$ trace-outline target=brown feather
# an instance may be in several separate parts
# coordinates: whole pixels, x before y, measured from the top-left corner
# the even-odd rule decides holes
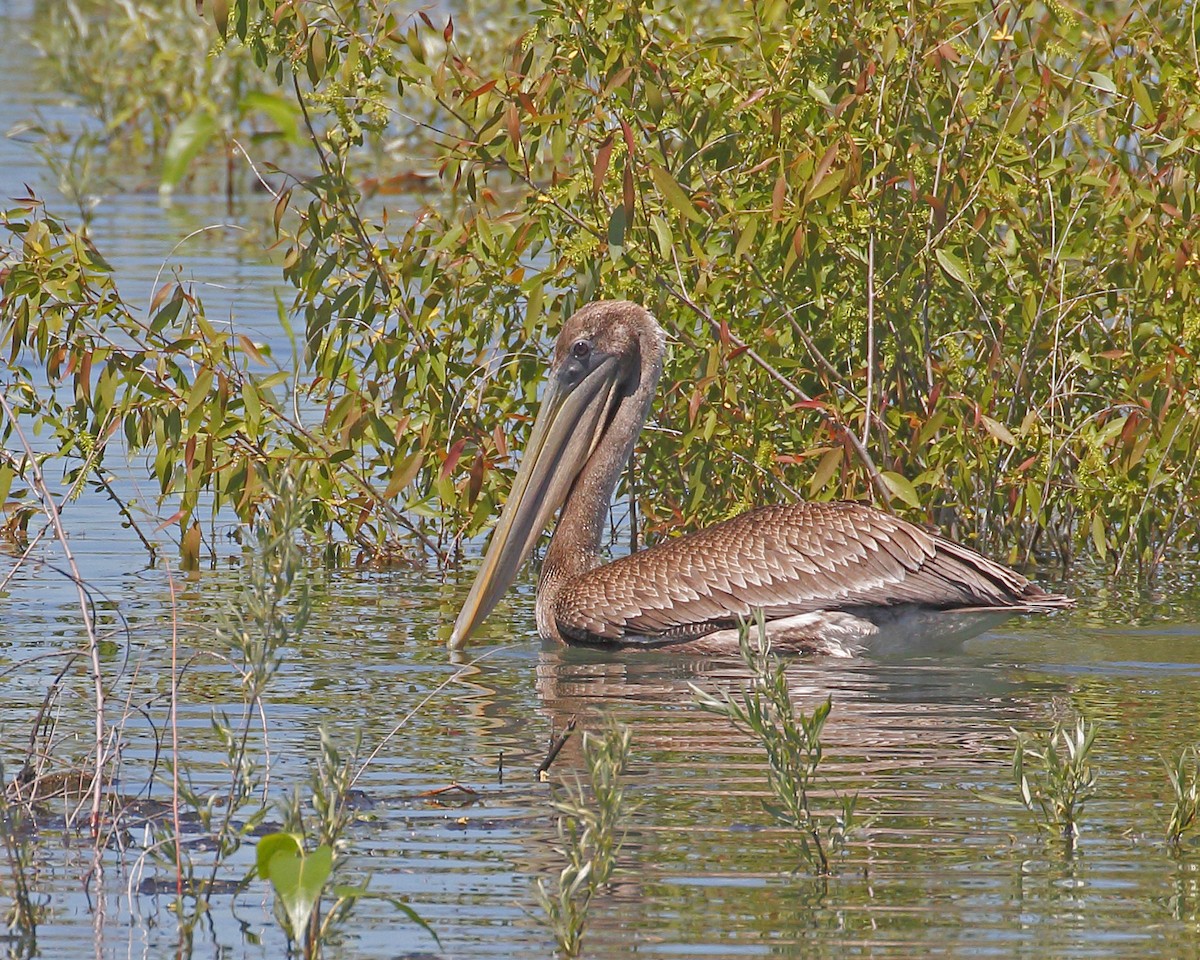
[[[634,637],[687,639],[730,627],[760,607],[768,620],[817,611],[845,611],[913,605],[931,609],[990,608],[1036,609],[1068,605],[1068,598],[1046,593],[1020,575],[960,545],[858,502],[802,503],[760,508],[690,535],[670,540],[569,579],[559,591],[552,611],[563,636],[578,641],[618,642]]]

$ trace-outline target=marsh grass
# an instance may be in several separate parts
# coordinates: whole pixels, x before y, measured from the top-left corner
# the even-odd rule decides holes
[[[1200,825],[1198,818],[1200,811],[1200,748],[1193,746],[1184,749],[1175,761],[1166,763],[1168,779],[1172,789],[1170,812],[1166,833],[1166,842],[1174,853],[1180,852],[1183,839]]]
[[[1064,843],[1069,854],[1074,852],[1080,832],[1080,820],[1085,804],[1095,795],[1096,773],[1091,764],[1091,754],[1098,731],[1096,725],[1080,717],[1072,724],[1056,723],[1052,730],[1043,735],[1034,736],[1013,730],[1016,741],[1012,761],[1013,775],[1023,806],[1036,815],[1040,827]]]
[[[579,957],[590,907],[598,891],[608,883],[624,838],[622,818],[626,811],[621,778],[628,760],[631,737],[629,728],[610,722],[601,736],[584,733],[584,752],[589,791],[579,782],[565,789],[565,795],[551,804],[558,813],[556,851],[567,861],[552,890],[540,878],[537,883],[537,898],[548,919],[560,956],[570,958]]]
[[[743,660],[751,672],[751,683],[737,697],[725,691],[716,697],[692,684],[693,696],[702,709],[726,717],[737,729],[757,740],[767,755],[767,779],[775,802],[763,801],[763,807],[776,823],[793,831],[801,861],[822,876],[831,875],[831,859],[843,851],[853,831],[863,825],[857,815],[858,794],[837,794],[838,811],[824,816],[814,810],[812,795],[824,755],[821,737],[833,703],[829,697],[808,713],[795,710],[786,673],[786,663],[773,653],[760,611],[753,626],[743,623],[739,630],[739,647]]]

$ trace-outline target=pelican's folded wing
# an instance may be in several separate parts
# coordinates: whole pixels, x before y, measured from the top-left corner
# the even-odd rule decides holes
[[[698,532],[660,544],[589,571],[566,584],[555,603],[554,616],[562,634],[572,640],[600,642],[639,638],[690,639],[733,626],[760,607],[769,621],[810,612],[916,605],[934,609],[979,608],[1033,609],[1069,605],[1070,599],[1044,592],[1021,575],[958,544],[868,506],[850,502],[800,503],[758,509]]]

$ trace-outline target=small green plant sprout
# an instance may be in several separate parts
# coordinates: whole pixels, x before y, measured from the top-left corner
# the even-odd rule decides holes
[[[304,817],[299,791],[281,802],[282,830],[261,838],[256,849],[256,873],[271,883],[276,893],[277,919],[292,944],[300,947],[305,960],[318,957],[338,938],[340,929],[362,899],[384,900],[441,944],[437,935],[412,907],[396,897],[370,892],[367,879],[353,885],[337,882],[347,858],[343,856],[344,835],[359,818],[351,801],[353,771],[361,743],[356,740],[352,754],[346,758],[336,746],[326,726],[320,726],[320,753],[309,779],[313,817]],[[330,894],[329,908],[322,910],[321,899]],[[306,840],[317,845],[310,853],[306,849]]]
[[[1057,723],[1048,735],[1035,737],[1013,730],[1016,741],[1012,762],[1014,779],[1019,790],[1022,804],[1037,816],[1040,827],[1065,841],[1068,853],[1073,852],[1080,832],[1079,819],[1086,802],[1094,795],[1096,778],[1090,759],[1098,728],[1081,717],[1072,725]]]
[[[738,631],[741,655],[752,674],[751,684],[736,697],[725,691],[716,697],[692,684],[693,696],[701,708],[728,718],[736,729],[755,738],[766,752],[768,761],[768,782],[775,802],[763,801],[763,806],[775,822],[794,831],[802,860],[822,877],[830,875],[830,857],[843,851],[853,830],[860,826],[856,819],[857,794],[838,795],[840,810],[827,819],[814,812],[811,797],[823,757],[821,736],[832,705],[831,698],[816,706],[811,714],[795,711],[786,674],[786,664],[773,653],[760,611],[755,618],[756,627],[743,623]]]
[[[302,836],[280,832],[261,837],[256,848],[256,867],[258,875],[272,884],[282,914],[281,923],[292,942],[303,945],[305,958],[315,956],[316,940],[311,934],[315,912],[325,886],[333,871],[333,848],[325,843],[310,852],[304,850]]]
[[[1200,824],[1197,816],[1200,811],[1200,748],[1193,746],[1184,749],[1174,763],[1166,763],[1167,773],[1173,792],[1170,816],[1165,839],[1172,850],[1178,852],[1183,838]]]
[[[540,878],[537,884],[537,897],[548,918],[556,940],[559,955],[566,958],[578,958],[590,905],[596,894],[610,879],[624,836],[621,820],[625,808],[621,776],[627,763],[631,739],[629,728],[611,722],[601,736],[585,733],[583,741],[585,760],[591,791],[591,804],[582,783],[567,791],[567,798],[553,801],[553,808],[558,812],[556,849],[567,861],[552,893]]]

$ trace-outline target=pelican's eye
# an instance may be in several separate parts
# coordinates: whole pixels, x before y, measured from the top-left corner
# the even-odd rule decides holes
[[[582,361],[587,359],[591,353],[592,347],[591,343],[585,339],[581,339],[572,344],[571,353],[574,358]]]

